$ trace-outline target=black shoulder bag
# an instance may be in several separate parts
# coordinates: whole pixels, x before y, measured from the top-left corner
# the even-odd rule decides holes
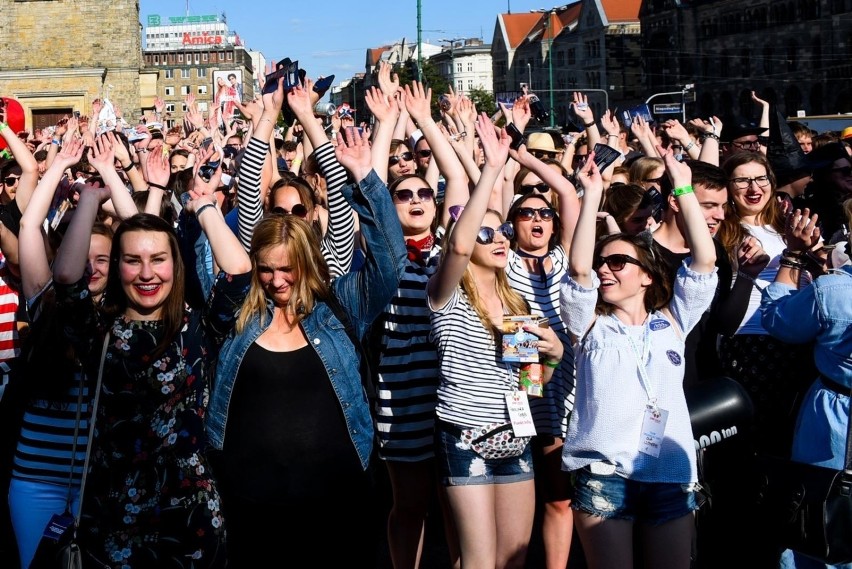
[[[373,405],[376,399],[377,394],[373,379],[370,361],[370,355],[365,347],[345,309],[344,309],[332,292],[326,301],[329,307],[337,318],[343,324],[345,332],[354,346],[360,357],[360,372],[362,384],[366,394],[370,407],[371,415],[373,411]]]
[[[852,422],[848,417],[844,469],[837,470],[770,456],[757,457],[758,481],[758,506],[768,527],[774,529],[780,545],[831,565],[852,562]],[[839,393],[852,395],[852,390],[839,385],[835,386],[821,378],[827,386]]]

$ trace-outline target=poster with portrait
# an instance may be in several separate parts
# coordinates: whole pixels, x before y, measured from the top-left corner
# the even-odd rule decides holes
[[[225,125],[230,123],[239,112],[237,105],[237,101],[243,102],[243,92],[242,71],[238,69],[232,70],[219,70],[213,72],[213,107],[210,111],[216,113],[219,123],[220,129],[225,130]]]

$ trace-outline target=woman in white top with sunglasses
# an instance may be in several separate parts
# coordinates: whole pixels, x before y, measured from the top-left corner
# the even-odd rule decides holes
[[[616,233],[595,243],[596,216],[603,191],[603,182],[591,155],[578,177],[584,196],[569,256],[569,271],[562,283],[561,311],[574,345],[577,388],[575,404],[563,450],[563,469],[574,474],[574,521],[590,569],[633,567],[634,535],[640,541],[647,566],[688,569],[690,563],[697,470],[692,429],[682,385],[684,370],[684,339],[712,301],[717,282],[713,242],[692,189],[690,169],[660,147],[674,185],[673,193],[685,222],[686,238],[692,257],[681,266],[672,284],[669,270],[653,239]]]

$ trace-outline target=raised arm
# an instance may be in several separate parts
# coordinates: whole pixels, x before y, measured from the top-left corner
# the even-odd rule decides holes
[[[65,144],[43,176],[32,195],[28,206],[22,216],[18,238],[18,246],[21,277],[24,296],[28,299],[34,297],[50,280],[51,272],[46,252],[42,228],[58,185],[66,169],[79,162],[82,157],[84,147],[81,139],[71,138]],[[88,252],[88,241],[85,247],[86,255]]]
[[[594,161],[594,152],[590,152],[585,163],[579,172],[577,179],[580,186],[584,193],[574,235],[570,246],[568,271],[573,280],[585,288],[589,288],[593,285],[591,276],[596,238],[597,214],[603,194],[603,181],[598,168]]]
[[[397,93],[389,97],[380,90],[372,87],[365,92],[365,102],[376,120],[372,138],[371,153],[373,165],[373,169],[382,181],[387,183],[388,163],[391,142],[393,137],[395,128],[401,112]]]
[[[695,195],[691,184],[692,178],[692,172],[688,165],[678,161],[670,149],[666,150],[658,145],[657,150],[663,158],[673,186],[673,193],[684,222],[684,230],[686,242],[691,254],[690,268],[699,273],[709,273],[714,270],[716,258],[715,248],[698,200]]]
[[[485,215],[494,185],[498,178],[508,156],[510,139],[506,131],[501,129],[499,139],[488,115],[482,112],[475,128],[481,139],[486,158],[486,162],[479,180],[473,191],[456,224],[443,251],[441,262],[436,272],[430,279],[427,286],[427,291],[430,304],[434,307],[441,307],[445,306],[461,280],[476,244],[476,238]]]
[[[576,115],[583,121],[587,137],[589,150],[591,151],[600,140],[600,132],[592,109],[588,102],[587,96],[581,92],[573,92],[573,104]]]
[[[62,284],[72,284],[78,282],[84,275],[87,269],[88,257],[93,225],[97,216],[100,205],[110,197],[110,190],[106,188],[99,188],[92,186],[85,186],[81,192],[77,207],[67,230],[63,238],[62,243],[53,265],[53,276],[56,282]]]
[[[138,210],[129,192],[122,181],[115,168],[115,160],[114,147],[120,143],[112,132],[107,132],[97,137],[95,144],[90,150],[89,163],[94,166],[101,176],[105,184],[111,191],[111,198],[114,209],[120,218],[125,219],[137,213]]]
[[[0,136],[5,140],[8,147],[22,171],[15,197],[17,204],[21,211],[25,210],[28,202],[39,180],[38,166],[33,154],[27,146],[5,122],[5,111],[0,106]]]

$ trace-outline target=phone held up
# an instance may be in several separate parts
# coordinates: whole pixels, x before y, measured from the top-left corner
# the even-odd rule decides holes
[[[509,135],[511,139],[510,149],[518,150],[520,146],[524,143],[524,137],[520,130],[513,123],[509,123],[506,127],[506,130]]]

